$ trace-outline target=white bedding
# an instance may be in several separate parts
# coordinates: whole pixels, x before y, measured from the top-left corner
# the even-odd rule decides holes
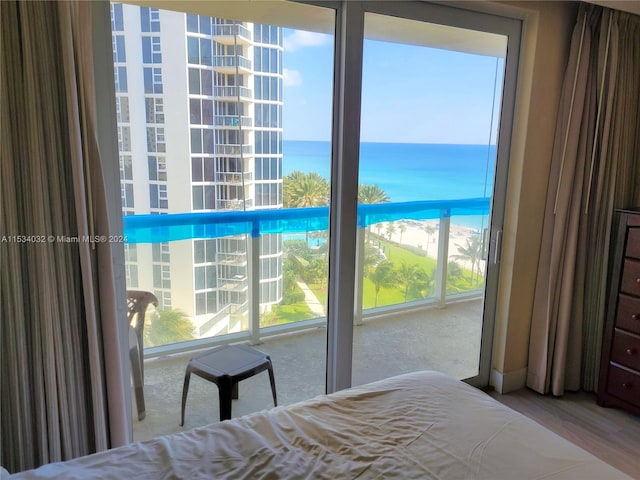
[[[612,480],[630,478],[586,452],[472,387],[437,372],[420,372],[400,376],[299,403],[115,449],[66,462],[48,465],[10,478],[139,479],[143,478],[290,479],[388,479],[479,479]]]

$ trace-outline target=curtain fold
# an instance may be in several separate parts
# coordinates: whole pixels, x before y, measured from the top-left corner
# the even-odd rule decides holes
[[[640,62],[638,56],[640,18],[629,14],[582,3],[571,41],[571,49],[560,103],[543,226],[543,234],[534,299],[530,340],[527,385],[538,392],[562,395],[565,390],[596,390],[605,309],[610,233],[614,209],[639,206],[640,146],[638,142],[640,99]]]
[[[127,443],[130,437],[124,374],[127,370],[118,336],[118,320],[126,327],[126,320],[117,318],[110,244],[86,242],[88,236],[109,235],[109,223],[101,162],[96,139],[90,2],[0,2],[1,30],[1,89],[2,161],[0,245],[1,327],[0,349],[2,445],[0,451],[2,465],[10,471],[18,471]]]

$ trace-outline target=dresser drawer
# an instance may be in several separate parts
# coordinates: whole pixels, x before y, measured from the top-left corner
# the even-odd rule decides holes
[[[640,335],[640,298],[632,297],[621,293],[619,296],[615,325],[617,327]]]
[[[631,295],[640,296],[640,261],[625,259],[623,269],[620,290]]]
[[[628,229],[627,240],[627,244],[625,254],[625,256],[640,259],[640,227],[632,227]]]
[[[610,360],[635,370],[640,370],[640,337],[639,337],[616,330],[614,334],[613,342]]]
[[[607,386],[607,392],[612,395],[635,405],[640,405],[640,374],[632,372],[611,364],[609,372]]]

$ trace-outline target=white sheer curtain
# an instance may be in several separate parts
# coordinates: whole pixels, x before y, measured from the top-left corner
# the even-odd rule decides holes
[[[110,244],[82,242],[83,236],[109,235],[109,222],[100,156],[96,139],[91,19],[92,2],[0,2],[1,34],[1,129],[2,151],[0,193],[2,243],[0,247],[1,327],[0,344],[1,464],[10,471],[18,471],[127,443],[130,439],[130,421],[127,414],[128,394],[124,387],[127,363],[122,353],[118,321],[126,328],[126,320],[118,318],[116,293]],[[80,242],[65,242],[62,238],[79,238]]]
[[[611,224],[614,209],[640,206],[640,144],[638,140],[640,129],[640,17],[608,9],[582,4],[573,34],[569,61],[564,82],[553,153],[532,319],[527,385],[540,393],[564,394],[564,390],[596,390],[602,337]]]

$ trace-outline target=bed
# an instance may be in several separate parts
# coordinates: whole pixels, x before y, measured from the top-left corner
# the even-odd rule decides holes
[[[19,479],[64,478],[72,479],[136,478],[297,479],[367,479],[371,478],[430,479],[581,479],[625,479],[629,477],[529,419],[501,404],[475,388],[437,372],[417,372],[391,378],[302,402],[191,430],[125,446],[74,460],[48,465],[9,477]]]

